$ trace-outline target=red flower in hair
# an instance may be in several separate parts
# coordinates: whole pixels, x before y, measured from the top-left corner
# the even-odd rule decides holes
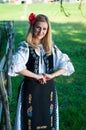
[[[33,13],[32,12],[29,16],[29,20],[31,24],[35,24],[36,20],[36,15]]]

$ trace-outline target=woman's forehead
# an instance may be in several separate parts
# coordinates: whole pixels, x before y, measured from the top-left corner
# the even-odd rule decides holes
[[[34,25],[39,26],[43,26],[48,27],[48,23],[47,22],[43,22],[39,21],[41,22],[36,22],[36,24]]]

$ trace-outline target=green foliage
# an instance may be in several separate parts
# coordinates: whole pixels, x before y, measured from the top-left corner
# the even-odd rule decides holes
[[[35,12],[36,14],[41,13],[43,13],[50,17],[52,28],[53,42],[59,47],[62,52],[67,53],[71,59],[74,65],[75,69],[75,73],[69,77],[62,76],[58,77],[55,79],[58,95],[59,104],[60,122],[60,130],[85,130],[86,128],[86,101],[85,103],[86,95],[86,74],[85,70],[86,66],[86,54],[85,56],[86,50],[86,19],[82,17],[78,9],[78,4],[73,3],[69,4],[65,3],[64,5],[71,15],[67,19],[64,15],[60,10],[59,5],[58,3],[40,4],[39,3],[35,4],[27,5],[27,10],[26,15],[27,17],[30,12]],[[0,16],[0,19],[8,20],[10,19],[15,20],[14,24],[15,34],[15,45],[17,49],[18,44],[21,40],[25,40],[25,37],[27,32],[28,26],[29,26],[27,21],[23,19],[23,21],[21,20],[21,16],[25,14],[24,10],[26,5],[15,5],[5,4],[0,6],[1,13],[5,14]],[[11,117],[12,126],[14,126],[15,115],[16,113],[17,102],[18,88],[23,78],[22,76],[12,77],[13,89],[13,91],[12,98],[9,99],[10,103],[10,107]],[[83,11],[86,15],[86,5],[84,2],[83,7]],[[10,12],[8,11],[11,10]]]
[[[6,50],[5,51],[6,46],[7,36],[6,37],[6,32],[4,28],[3,22],[1,22],[0,26],[1,34],[1,38],[2,36],[0,43],[1,41],[0,46],[0,60],[1,60]]]
[[[23,79],[23,77],[22,76],[18,76],[16,77],[12,77],[12,97],[9,97],[10,108],[11,122],[13,129],[14,127],[15,120],[16,114],[17,105],[17,101],[18,95],[19,87]]]

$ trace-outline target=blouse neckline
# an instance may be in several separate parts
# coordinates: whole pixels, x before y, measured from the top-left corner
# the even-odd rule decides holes
[[[38,49],[35,49],[36,54],[39,56],[41,55],[41,52],[44,56],[45,52],[43,48],[43,46],[40,42],[40,44],[38,44]],[[29,46],[28,43],[25,41],[25,42],[29,48]]]

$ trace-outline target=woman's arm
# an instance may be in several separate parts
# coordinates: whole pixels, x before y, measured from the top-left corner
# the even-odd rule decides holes
[[[41,79],[43,82],[44,83],[46,83],[45,77],[41,74],[39,74],[39,75],[32,72],[26,69],[23,70],[17,73],[20,74],[24,76],[25,76],[36,79],[37,80],[40,82]]]
[[[61,68],[59,69],[53,73],[51,74],[52,78],[58,77],[59,76],[65,73],[67,70],[63,68]]]
[[[62,75],[66,76],[70,76],[73,72],[74,74],[75,69],[74,71],[74,67],[68,55],[63,53],[55,46],[54,46],[53,50],[54,64],[54,70],[56,70],[62,68],[66,70],[65,73],[63,71]],[[62,72],[61,70],[60,72]],[[57,74],[58,76],[58,73]]]
[[[47,79],[45,80],[49,80],[59,76],[65,73],[67,71],[65,70],[67,69],[62,68],[58,69],[58,70],[51,74],[44,74],[44,77]]]
[[[19,74],[17,73],[23,70],[26,69],[26,64],[29,59],[29,49],[28,44],[24,41],[21,42],[21,44],[20,42],[16,52],[10,57],[10,60],[8,74],[10,76],[18,76]]]

